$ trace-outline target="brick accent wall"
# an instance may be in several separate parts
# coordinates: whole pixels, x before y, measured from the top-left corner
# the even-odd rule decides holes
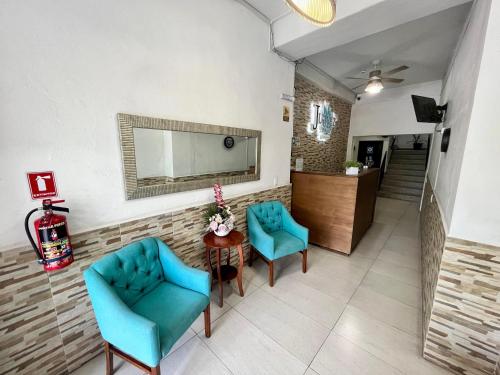
[[[295,166],[295,159],[299,157],[304,157],[304,171],[316,171],[331,172],[343,169],[343,163],[345,162],[351,114],[351,104],[321,89],[300,75],[296,75],[295,82],[294,122],[293,129],[293,134],[294,138],[297,142],[292,145],[291,166]],[[339,118],[329,140],[325,142],[320,142],[316,139],[316,135],[307,133],[307,126],[310,120],[310,106],[311,102],[328,101]]]
[[[45,374],[61,375],[73,371],[101,352],[102,341],[86,289],[82,273],[88,266],[103,256],[118,249],[131,242],[150,236],[160,237],[187,264],[191,266],[206,269],[202,239],[207,224],[201,221],[206,204],[186,209],[131,221],[71,236],[75,259],[73,264],[63,270],[46,273],[37,263],[32,249],[28,247],[12,249],[0,253],[0,334],[2,338],[0,348],[0,375]],[[288,185],[225,200],[236,216],[236,228],[244,233],[246,238],[246,209],[250,204],[271,200],[281,200],[290,210],[292,186]],[[248,240],[244,241],[245,259],[248,251]],[[232,259],[235,263],[238,258],[234,248]]]

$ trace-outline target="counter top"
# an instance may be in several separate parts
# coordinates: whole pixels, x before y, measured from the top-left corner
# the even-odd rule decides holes
[[[364,170],[357,175],[346,175],[344,171],[331,172],[311,171],[299,171],[291,170],[291,173],[316,175],[331,176],[350,178],[359,178],[379,171],[379,168],[369,168],[371,169]]]

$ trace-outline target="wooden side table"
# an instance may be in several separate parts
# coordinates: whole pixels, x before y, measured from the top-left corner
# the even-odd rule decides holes
[[[209,272],[212,276],[212,280],[217,279],[219,288],[219,306],[223,307],[223,282],[237,278],[240,296],[244,296],[242,284],[243,263],[244,261],[242,243],[244,239],[244,234],[233,229],[227,236],[223,237],[216,236],[213,232],[206,234],[203,238],[206,248],[206,253],[207,267]],[[236,247],[239,255],[239,264],[238,268],[230,265],[230,261],[231,247]],[[226,266],[221,264],[221,249],[228,249]],[[211,262],[211,251],[212,249],[216,250],[216,268],[214,269]]]

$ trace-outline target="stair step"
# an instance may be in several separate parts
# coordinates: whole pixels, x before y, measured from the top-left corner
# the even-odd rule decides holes
[[[392,160],[389,164],[389,169],[393,169],[412,170],[425,170],[425,164],[406,164],[393,163]]]
[[[412,149],[396,149],[391,151],[394,154],[422,154],[426,155],[427,153],[427,149],[416,150]]]
[[[400,176],[415,176],[424,177],[425,175],[425,171],[411,170],[407,170],[393,169],[389,168],[387,173],[386,174],[387,176],[391,176],[395,175]]]
[[[391,175],[385,174],[383,180],[384,182],[388,181],[405,182],[417,182],[423,184],[424,178],[423,176],[402,175],[393,174]]]
[[[391,163],[402,164],[421,165],[425,165],[425,158],[401,158],[397,156],[398,157],[391,157],[390,162]]]
[[[391,159],[394,158],[399,158],[407,160],[425,160],[427,155],[425,154],[421,154],[397,153],[392,152],[391,155]]]
[[[413,202],[420,202],[421,198],[421,197],[414,196],[410,195],[398,194],[390,193],[379,191],[377,196],[388,198],[401,200]]]
[[[394,187],[400,187],[409,188],[420,189],[420,191],[423,187],[423,179],[419,178],[419,180],[417,181],[405,180],[399,180],[390,178],[386,178],[384,177],[382,184],[387,186]]]
[[[417,196],[420,197],[422,193],[422,189],[407,187],[393,186],[382,184],[381,189],[380,191],[390,193],[409,195]]]

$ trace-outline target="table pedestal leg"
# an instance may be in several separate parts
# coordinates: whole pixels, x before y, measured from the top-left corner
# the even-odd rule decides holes
[[[218,248],[216,249],[217,265],[218,284],[219,286],[219,306],[223,308],[223,285],[221,271],[221,250],[222,249]]]
[[[240,295],[242,298],[244,295],[244,293],[242,284],[243,264],[244,261],[243,256],[243,249],[240,243],[238,246],[237,244],[237,248],[239,256],[239,263],[237,279]]]

